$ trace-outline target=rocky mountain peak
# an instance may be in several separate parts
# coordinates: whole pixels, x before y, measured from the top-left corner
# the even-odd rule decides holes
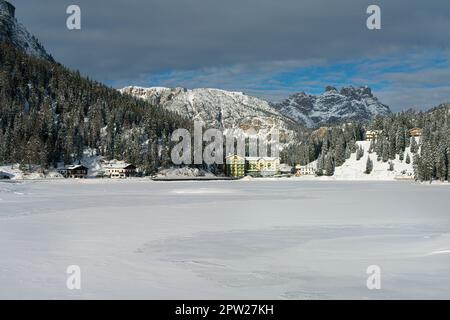
[[[350,86],[342,88],[338,91],[335,87],[327,86],[324,93],[317,95],[310,95],[302,92],[291,95],[288,99],[276,104],[271,105],[282,114],[310,127],[315,127],[322,124],[349,121],[370,121],[377,115],[387,115],[391,113],[389,107],[381,103],[377,98],[373,96],[371,88],[367,86],[357,87]]]
[[[53,61],[53,59],[35,37],[27,31],[27,30],[23,25],[19,23],[15,17],[15,7],[10,3],[4,0],[0,0],[0,42],[7,42],[27,53],[33,56],[51,61]]]
[[[357,99],[360,98],[369,97],[373,97],[371,88],[367,87],[369,86],[365,86],[357,87],[350,86],[348,87],[344,87],[340,90],[340,94],[348,97]]]
[[[334,87],[332,86],[328,86],[325,88],[325,92],[337,92],[337,89]]]
[[[6,1],[0,0],[0,11],[4,11],[6,13],[11,17],[14,18],[15,16],[15,7],[10,3]]]

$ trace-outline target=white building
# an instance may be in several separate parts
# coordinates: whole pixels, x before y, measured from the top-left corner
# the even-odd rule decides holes
[[[315,175],[317,170],[316,165],[310,164],[306,165],[302,165],[304,166],[298,165],[297,164],[295,168],[296,174],[296,176],[311,175]]]
[[[105,174],[107,177],[119,179],[127,178],[136,176],[136,168],[134,165],[126,163],[112,163],[105,165]]]

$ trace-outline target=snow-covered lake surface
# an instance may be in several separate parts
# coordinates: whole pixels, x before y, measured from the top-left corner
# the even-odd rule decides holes
[[[0,298],[32,298],[43,299],[64,298],[221,299],[319,299],[342,298],[358,299],[403,298],[450,298],[450,186],[418,184],[402,182],[269,181],[172,182],[87,180],[81,181],[52,181],[0,182]],[[81,269],[81,290],[68,290],[66,286],[66,267],[77,264]],[[381,269],[381,290],[368,290],[366,268],[377,264]]]

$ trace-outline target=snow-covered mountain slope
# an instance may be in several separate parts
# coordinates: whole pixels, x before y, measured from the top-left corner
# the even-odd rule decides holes
[[[374,152],[370,154],[368,152],[370,148],[370,141],[360,141],[356,143],[364,149],[364,154],[360,160],[356,160],[356,153],[353,153],[349,159],[347,159],[343,165],[335,168],[334,177],[341,180],[384,180],[407,179],[414,179],[414,171],[412,162],[413,156],[414,156],[409,147],[405,149],[404,160],[400,160],[398,154],[395,160],[389,160],[388,162],[378,161],[377,160],[378,155]],[[364,173],[369,156],[373,163],[373,171],[369,174]],[[389,171],[390,162],[393,162],[393,171]],[[408,154],[410,158],[410,164],[406,163],[406,158]]]
[[[8,1],[0,0],[0,42],[6,42],[11,44],[27,53],[36,57],[53,61],[53,58],[48,54],[44,48],[33,35],[29,33],[25,27],[16,20],[15,15],[15,8]]]
[[[339,92],[335,87],[327,87],[323,94],[316,96],[307,94],[303,92],[292,95],[287,99],[280,103],[271,105],[282,114],[310,127],[314,127],[320,124],[329,123],[333,123],[352,120],[359,121],[370,121],[377,115],[387,115],[391,113],[389,107],[381,103],[372,93],[370,87],[362,87],[356,88],[351,86],[342,88]]]
[[[293,120],[287,118],[271,107],[268,102],[255,97],[252,97],[240,92],[233,92],[216,89],[212,89],[202,88],[190,90],[183,88],[164,88],[160,87],[146,88],[130,86],[122,89],[119,91],[150,101],[155,104],[160,105],[171,111],[176,112],[188,118],[202,121],[208,126],[216,128],[240,128],[244,130],[251,128],[255,130],[277,128],[281,131],[295,124]]]
[[[335,168],[334,176],[323,176],[319,177],[313,176],[302,176],[294,179],[309,180],[347,180],[382,181],[405,180],[413,180],[414,176],[413,159],[414,155],[408,146],[404,153],[404,159],[401,161],[399,155],[396,155],[396,159],[383,162],[382,160],[378,161],[378,156],[376,152],[369,153],[370,145],[370,141],[358,141],[357,145],[362,147],[364,154],[358,161],[355,153],[352,153],[349,159],[346,160],[343,165]],[[370,174],[365,174],[367,160],[370,156],[373,164],[373,169]],[[307,165],[313,167],[317,167],[317,160],[316,160]],[[388,170],[391,162],[393,165],[393,171]],[[409,154],[410,163],[407,163],[406,159]]]

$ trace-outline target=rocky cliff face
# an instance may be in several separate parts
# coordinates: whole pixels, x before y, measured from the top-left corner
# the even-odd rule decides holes
[[[27,53],[36,57],[53,61],[53,58],[48,54],[44,48],[33,35],[30,34],[23,25],[19,23],[15,17],[15,8],[8,1],[0,0],[0,42],[8,42]]]
[[[282,114],[310,127],[314,127],[321,124],[348,121],[370,121],[377,115],[387,115],[391,113],[389,107],[381,103],[372,93],[370,87],[344,87],[339,92],[336,88],[328,86],[323,94],[315,96],[303,93],[294,94],[284,101],[280,103],[271,105]]]
[[[121,92],[133,95],[152,102],[165,108],[191,119],[203,121],[207,126],[221,129],[238,128],[245,129],[252,128],[256,130],[265,129],[277,128],[281,131],[296,123],[282,115],[269,105],[269,103],[255,97],[248,96],[240,92],[233,92],[216,89],[209,89],[203,88],[190,90],[183,88],[167,88],[155,87],[151,88],[131,87],[127,87],[120,90]]]

